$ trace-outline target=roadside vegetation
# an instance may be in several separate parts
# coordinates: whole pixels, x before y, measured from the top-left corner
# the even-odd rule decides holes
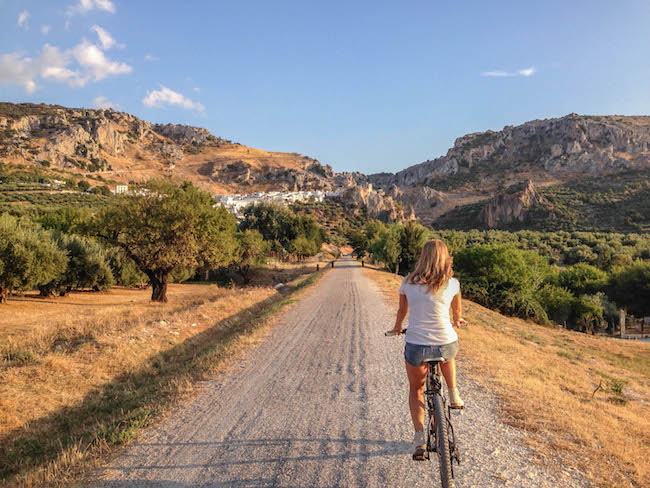
[[[73,290],[106,290],[116,284],[126,286],[147,282],[152,288],[152,300],[165,302],[167,283],[218,274],[224,283],[236,273],[246,282],[250,281],[251,267],[265,263],[268,255],[281,261],[299,260],[317,255],[328,235],[310,215],[296,215],[283,206],[270,204],[252,206],[246,210],[246,218],[239,226],[235,217],[214,202],[211,196],[188,183],[178,186],[163,180],[154,180],[131,195],[114,196],[103,206],[76,208],[68,205],[54,208],[40,206],[29,216],[17,216],[6,213],[0,215],[0,303],[6,302],[12,293],[19,293],[38,288],[43,296],[62,296]]]
[[[119,287],[108,293],[78,293],[59,299],[42,302],[29,296],[10,301],[3,311],[3,326],[0,332],[0,377],[0,486],[59,486],[96,467],[119,446],[130,441],[140,429],[150,424],[185,396],[192,393],[196,382],[216,373],[248,345],[256,343],[276,312],[295,301],[301,290],[317,280],[322,273],[315,273],[315,264],[305,267],[294,265],[286,269],[282,279],[291,286],[281,293],[268,284],[226,288],[204,283],[169,285],[169,303],[151,302],[148,291]]]
[[[219,368],[241,346],[256,340],[254,332],[274,311],[295,300],[290,297],[321,275],[314,272],[334,257],[320,250],[327,234],[310,215],[298,215],[279,205],[254,206],[246,209],[247,218],[241,224],[209,195],[188,183],[177,185],[162,180],[152,181],[131,194],[106,198],[105,204],[86,207],[33,205],[29,213],[0,213],[0,287],[2,326],[0,334],[0,484],[40,487],[73,479],[149,423],[192,388],[192,383]],[[284,283],[280,293],[274,285]]]
[[[458,360],[459,370],[471,372],[471,377],[496,394],[504,401],[503,417],[506,422],[525,431],[525,440],[537,452],[537,461],[561,472],[570,466],[577,468],[598,487],[650,487],[650,459],[647,454],[650,443],[650,418],[647,413],[650,402],[650,344],[637,341],[626,341],[543,326],[529,320],[507,317],[468,300],[463,303],[464,318],[469,322],[468,328],[459,330],[461,345]],[[399,276],[366,266],[365,271],[381,288],[387,300],[397,306],[397,290],[401,281]]]
[[[650,237],[646,234],[627,234],[572,232],[561,231],[550,233],[527,231],[514,232],[498,231],[435,231],[414,222],[387,225],[378,221],[369,221],[365,228],[350,231],[349,238],[357,256],[365,256],[382,263],[391,271],[404,275],[412,270],[424,242],[428,239],[439,238],[446,242],[454,258],[454,268],[462,283],[465,296],[483,305],[506,314],[532,319],[541,324],[557,323],[567,328],[590,333],[605,331],[613,333],[618,325],[620,308],[637,317],[650,316]]]

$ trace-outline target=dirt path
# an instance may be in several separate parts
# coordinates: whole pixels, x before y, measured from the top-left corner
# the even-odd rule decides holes
[[[394,311],[385,304],[378,291],[353,260],[345,257],[304,299],[284,315],[268,339],[246,353],[245,359],[223,376],[206,383],[202,393],[171,415],[162,425],[147,432],[98,475],[100,488],[122,487],[261,486],[296,487],[327,486],[425,487],[440,486],[435,461],[416,463],[410,459],[412,431],[407,404],[407,390],[402,355],[403,341],[399,338],[385,338],[383,334],[392,324]],[[455,417],[465,459],[458,469],[457,487],[570,487],[587,486],[575,473],[549,471],[533,463],[533,454],[521,444],[519,432],[499,421],[496,398],[462,375],[459,382],[468,407],[463,415]]]

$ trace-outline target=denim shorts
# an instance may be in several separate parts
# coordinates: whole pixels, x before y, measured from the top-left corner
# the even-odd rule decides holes
[[[404,357],[407,363],[415,367],[421,366],[424,361],[439,357],[443,357],[447,361],[453,359],[456,355],[459,348],[459,342],[457,340],[448,344],[437,346],[420,345],[408,343],[405,344]]]

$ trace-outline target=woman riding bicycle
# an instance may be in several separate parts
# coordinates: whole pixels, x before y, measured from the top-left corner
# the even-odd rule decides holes
[[[461,298],[460,285],[457,279],[453,278],[452,259],[446,246],[441,240],[435,239],[429,241],[424,245],[414,271],[404,278],[399,289],[400,296],[399,307],[394,328],[389,332],[398,334],[402,333],[402,323],[410,308],[404,355],[410,388],[409,399],[410,412],[415,430],[414,442],[415,446],[414,459],[424,459],[425,447],[423,394],[427,370],[426,360],[441,357],[446,360],[440,366],[448,388],[451,408],[463,408],[464,404],[461,398],[456,384],[455,357],[459,347],[457,334],[453,328],[465,325],[465,321],[461,317]]]

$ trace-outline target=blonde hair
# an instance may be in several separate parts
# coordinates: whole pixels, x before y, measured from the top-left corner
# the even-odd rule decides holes
[[[408,276],[407,281],[413,284],[422,284],[428,287],[428,292],[436,293],[439,289],[445,285],[453,275],[452,265],[453,260],[444,242],[438,239],[434,239],[425,243],[423,247],[417,263],[413,271]]]

